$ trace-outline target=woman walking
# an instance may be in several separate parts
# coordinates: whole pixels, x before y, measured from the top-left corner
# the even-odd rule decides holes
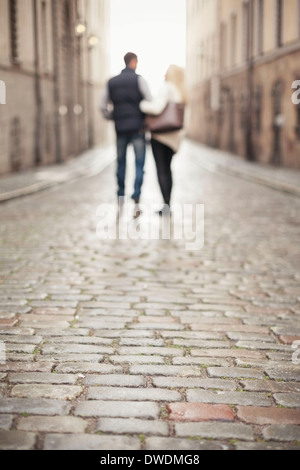
[[[158,179],[164,202],[164,208],[159,213],[160,215],[169,214],[173,182],[171,166],[173,157],[178,151],[184,134],[183,130],[163,133],[152,133],[151,140],[151,144],[154,157],[156,164]],[[151,102],[144,100],[140,103],[140,108],[145,114],[160,115],[164,110],[169,102],[182,103],[186,103],[186,97],[184,69],[172,64],[168,69],[165,76],[165,81],[157,97]]]

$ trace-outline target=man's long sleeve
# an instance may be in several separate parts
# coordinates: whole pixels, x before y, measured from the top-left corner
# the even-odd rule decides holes
[[[139,89],[142,95],[144,100],[149,101],[153,100],[152,99],[152,95],[149,87],[147,82],[146,81],[142,76],[138,76],[138,81]]]
[[[104,118],[108,120],[112,120],[113,118],[113,112],[112,105],[110,97],[108,84],[107,84],[101,97],[99,108],[99,109],[104,117]]]

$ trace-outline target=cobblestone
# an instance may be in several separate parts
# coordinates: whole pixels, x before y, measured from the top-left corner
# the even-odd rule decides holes
[[[218,442],[212,442],[203,440],[193,439],[167,438],[163,438],[151,437],[146,440],[146,450],[160,450],[164,451],[167,450],[171,450],[178,451],[179,449],[185,451],[210,450],[227,450],[229,447],[223,444],[218,444]]]
[[[147,420],[132,418],[128,419],[108,418],[101,418],[98,423],[97,427],[97,431],[106,432],[117,434],[133,434],[148,435],[165,436],[169,435],[168,424],[164,422],[156,420]]]
[[[85,434],[70,435],[48,434],[45,439],[44,450],[76,450],[92,450],[96,451],[107,450],[120,450],[124,451],[129,450],[136,450],[140,449],[140,442],[138,438],[125,437],[121,436],[112,438],[111,436],[101,436]]]
[[[178,437],[197,436],[202,438],[223,439],[231,439],[250,440],[248,441],[254,440],[253,432],[251,427],[249,426],[237,423],[219,423],[216,425],[212,423],[175,423],[175,432]]]
[[[62,400],[70,400],[74,399],[80,395],[82,391],[82,388],[78,386],[65,385],[43,384],[27,384],[23,385],[16,385],[12,388],[11,393],[11,397],[29,398],[48,398]]]
[[[32,373],[29,372],[25,373],[13,373],[9,375],[8,382],[16,384],[43,384],[41,383],[48,384],[70,384],[74,385],[76,383],[77,379],[76,375],[68,374],[40,373]]]
[[[87,397],[88,399],[101,400],[110,400],[149,401],[176,401],[181,399],[181,396],[178,392],[155,388],[141,388],[137,389],[131,388],[121,388],[105,387],[90,387]]]
[[[0,415],[0,430],[9,430],[11,427],[13,420],[13,415],[8,415],[2,414],[4,415]]]
[[[238,406],[237,409],[237,416],[243,421],[247,423],[251,423],[259,425],[274,424],[289,424],[300,425],[300,410],[295,410],[278,408],[252,407],[242,407]]]
[[[75,433],[85,433],[88,423],[82,419],[70,416],[55,416],[51,417],[43,416],[35,416],[33,417],[22,417],[17,425],[17,429],[21,431],[48,432],[69,433],[77,434]]]
[[[79,403],[75,411],[75,416],[90,417],[121,417],[152,418],[158,418],[159,414],[159,406],[155,403],[147,402],[123,401],[119,402],[113,401],[103,401],[93,400]]]
[[[232,368],[218,367],[210,367],[206,369],[209,376],[210,377],[220,377],[237,378],[241,377],[246,378],[251,378],[262,379],[265,375],[260,371],[247,368],[238,368],[230,367]]]
[[[32,432],[10,431],[0,431],[0,441],[2,450],[29,450],[33,449],[36,439],[36,435]]]
[[[288,441],[289,442],[298,441],[299,443],[300,439],[300,428],[299,426],[289,425],[271,425],[273,426],[266,427],[263,431],[263,435],[266,440]]]
[[[240,405],[267,406],[271,406],[272,400],[263,393],[243,392],[213,392],[209,391],[187,390],[187,398],[189,402],[219,403],[226,403]]]
[[[35,415],[37,414],[42,415],[66,415],[69,413],[71,406],[67,402],[58,400],[42,399],[35,399],[27,398],[23,399],[17,398],[2,398],[0,401],[0,413],[13,413],[18,414],[27,413]]]
[[[299,417],[300,401],[299,367],[293,361],[293,342],[300,340],[299,237],[300,199],[245,180],[201,168],[187,148],[174,159],[174,203],[202,201],[205,206],[205,244],[201,251],[187,251],[184,240],[98,240],[96,232],[98,220],[96,215],[98,204],[114,202],[116,181],[112,166],[99,175],[46,192],[9,202],[0,206],[1,263],[0,300],[0,344],[7,355],[0,365],[0,449],[170,450],[285,449],[297,448],[300,425]],[[157,178],[151,157],[147,162],[143,201],[147,205],[160,200],[153,185]],[[154,214],[145,214],[138,220],[142,229],[157,218]]]
[[[137,387],[145,385],[145,380],[143,377],[135,376],[123,375],[114,374],[110,375],[89,375],[85,377],[84,384],[87,385],[97,385],[108,386],[129,387]]]
[[[234,421],[234,413],[228,405],[213,405],[197,403],[173,403],[175,404],[168,405],[169,419],[175,421],[191,422],[212,421]]]
[[[277,404],[282,406],[291,407],[300,407],[300,393],[296,393],[291,392],[287,393],[276,393],[274,394],[274,398]]]

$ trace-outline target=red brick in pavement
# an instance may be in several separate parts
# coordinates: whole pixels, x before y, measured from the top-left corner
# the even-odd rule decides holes
[[[174,403],[168,405],[167,409],[169,412],[169,419],[173,421],[193,422],[210,421],[234,421],[234,413],[231,408],[227,405],[210,404],[202,403]]]

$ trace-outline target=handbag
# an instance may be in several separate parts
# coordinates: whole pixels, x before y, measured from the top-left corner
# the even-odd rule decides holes
[[[147,129],[152,132],[157,133],[165,133],[174,131],[178,131],[184,127],[184,117],[185,105],[182,103],[169,102],[163,112],[159,115],[147,115],[145,119],[145,124]]]

